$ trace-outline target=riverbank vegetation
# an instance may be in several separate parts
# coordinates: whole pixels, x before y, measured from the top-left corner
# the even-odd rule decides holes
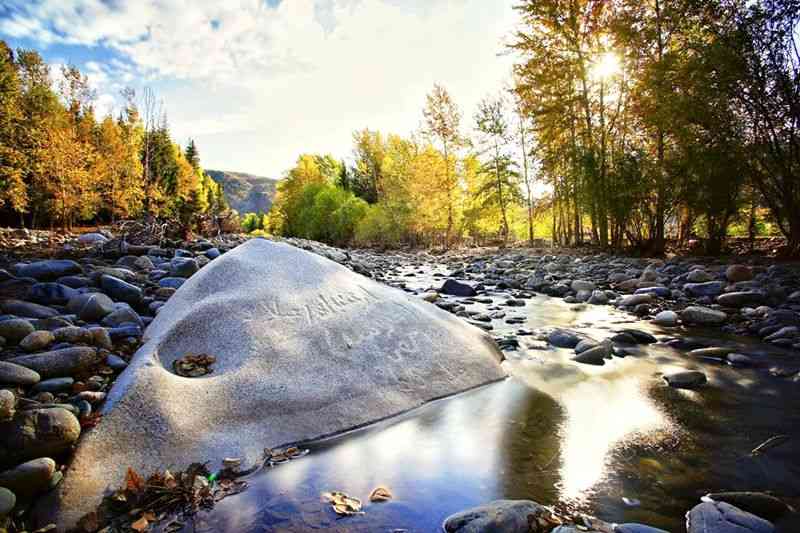
[[[708,253],[719,253],[733,229],[754,237],[772,228],[788,240],[787,252],[800,251],[800,55],[797,44],[799,13],[788,0],[723,0],[583,1],[529,0],[518,3],[521,25],[508,46],[519,55],[509,88],[488,96],[468,118],[443,87],[436,86],[426,99],[421,130],[406,137],[364,129],[354,134],[353,165],[347,166],[330,156],[303,155],[281,184],[268,226],[275,233],[313,238],[339,244],[452,244],[466,240],[551,238],[561,245],[594,244],[604,248],[632,248],[660,254],[669,238],[682,242],[701,237]]]
[[[202,171],[197,147],[191,140],[184,150],[171,139],[165,111],[151,91],[146,90],[140,99],[131,89],[124,92],[124,110],[117,116],[96,117],[94,94],[85,75],[73,66],[66,65],[54,72],[36,51],[20,49],[15,52],[0,40],[0,215],[7,221],[35,227],[59,226],[67,228],[84,221],[110,221],[147,215],[177,219],[185,223],[196,213],[217,212],[226,208],[223,190]]]

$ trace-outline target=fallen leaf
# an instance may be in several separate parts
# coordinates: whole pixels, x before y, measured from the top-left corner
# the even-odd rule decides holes
[[[149,522],[145,516],[142,516],[140,519],[132,523],[130,527],[134,530],[138,532],[142,532],[146,530],[149,526]]]
[[[335,491],[323,494],[323,497],[332,504],[332,508],[337,514],[347,516],[361,513],[362,508],[362,504],[360,500],[338,491]]]
[[[370,501],[375,502],[382,502],[386,501],[391,500],[393,496],[391,492],[386,487],[380,486],[373,490],[369,497]]]
[[[134,493],[138,493],[144,490],[145,486],[145,482],[143,478],[133,469],[129,467],[126,474],[125,485],[125,490]]]

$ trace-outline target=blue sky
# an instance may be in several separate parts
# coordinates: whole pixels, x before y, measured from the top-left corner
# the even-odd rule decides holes
[[[4,0],[0,7],[0,37],[12,46],[38,49],[50,64],[75,63],[88,75],[98,95],[97,108],[102,113],[116,109],[122,87],[152,88],[163,102],[174,137],[182,143],[192,136],[197,141],[204,166],[279,177],[302,152],[330,152],[339,157],[350,155],[352,131],[365,127],[406,134],[418,128],[425,96],[435,82],[446,86],[460,105],[467,124],[479,99],[499,89],[509,76],[512,58],[501,54],[516,21],[510,0],[185,0]]]

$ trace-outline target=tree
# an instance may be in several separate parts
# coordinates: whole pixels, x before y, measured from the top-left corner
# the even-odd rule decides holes
[[[19,138],[21,134],[23,116],[21,106],[22,93],[17,66],[15,62],[13,52],[0,40],[0,206],[7,205],[15,212],[22,213],[27,209],[28,197],[23,177],[24,155],[19,146]]]
[[[454,202],[455,190],[459,184],[455,170],[451,168],[451,153],[464,142],[459,130],[461,117],[460,111],[446,90],[441,86],[436,84],[432,92],[426,96],[426,105],[423,111],[424,119],[424,133],[430,137],[438,140],[442,147],[444,162],[444,179],[439,183],[446,193],[447,201],[447,228],[445,238],[445,247],[449,247],[454,226],[454,215],[455,207]]]
[[[509,236],[508,210],[511,203],[519,200],[519,191],[517,181],[518,175],[513,168],[514,164],[510,156],[507,152],[510,134],[507,120],[506,101],[500,96],[495,98],[486,98],[481,101],[475,115],[476,128],[479,134],[479,144],[483,149],[483,155],[488,154],[488,161],[482,165],[482,171],[488,178],[477,193],[484,198],[484,205],[491,203],[495,204],[499,207],[501,215],[500,235],[506,243]]]
[[[185,158],[191,165],[195,170],[200,170],[200,161],[199,154],[193,139],[190,139],[185,150]]]

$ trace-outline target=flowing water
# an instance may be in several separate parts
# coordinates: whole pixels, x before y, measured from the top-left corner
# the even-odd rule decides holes
[[[764,366],[750,369],[734,368],[710,361],[692,360],[683,353],[662,345],[645,346],[637,355],[614,359],[599,367],[573,363],[571,350],[549,348],[533,336],[519,336],[520,349],[507,353],[508,380],[445,399],[369,427],[310,444],[308,456],[250,475],[248,491],[220,502],[213,511],[197,516],[194,529],[237,532],[366,531],[436,532],[449,514],[499,498],[530,499],[569,511],[589,513],[612,523],[641,522],[673,532],[684,532],[684,515],[706,492],[724,490],[767,490],[794,500],[800,494],[800,383],[771,376],[766,369],[775,364],[798,366],[798,357],[746,339],[729,337],[717,331],[660,330],[605,306],[576,306],[538,295],[521,308],[497,307],[508,295],[498,290],[491,304],[471,304],[468,310],[501,310],[509,316],[525,316],[525,324],[509,325],[502,319],[492,320],[496,337],[516,333],[518,328],[567,327],[601,340],[617,329],[633,327],[664,337],[688,336],[710,345],[733,345],[761,360]],[[684,369],[701,369],[711,382],[697,392],[667,388],[661,374]],[[321,498],[323,492],[339,490],[365,501],[363,515],[339,518]],[[432,275],[443,267],[409,268],[399,274],[410,291],[441,285]],[[750,455],[752,449],[775,434],[787,434],[791,439],[759,456]],[[387,486],[395,497],[388,503],[369,503],[366,498],[376,486]]]

